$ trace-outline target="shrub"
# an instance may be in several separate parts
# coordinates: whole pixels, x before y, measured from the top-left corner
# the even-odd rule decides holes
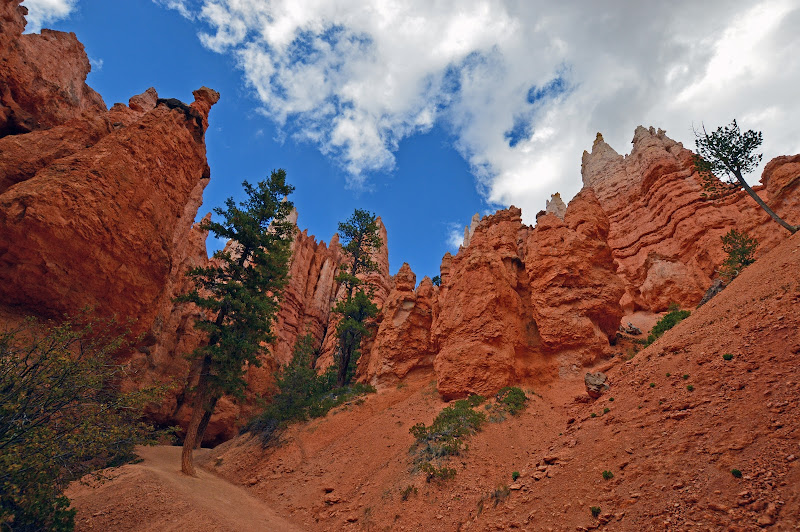
[[[420,470],[426,474],[426,481],[429,482],[433,481],[438,482],[442,482],[453,479],[456,474],[456,469],[444,466],[438,468],[429,462],[425,462],[420,466]]]
[[[596,506],[592,506],[591,505],[590,510],[592,517],[596,518],[600,515],[601,511],[601,508]]]
[[[654,342],[664,334],[668,330],[672,328],[691,314],[689,310],[680,310],[678,306],[674,303],[669,306],[669,312],[661,318],[652,329],[645,343],[648,346]]]
[[[153,388],[125,393],[118,392],[118,383],[127,368],[114,362],[114,355],[130,345],[114,323],[104,323],[82,314],[79,319],[56,326],[36,326],[32,320],[18,330],[0,333],[0,530],[73,530],[74,512],[63,492],[69,482],[91,472],[103,479],[97,471],[103,468],[122,464],[133,458],[135,445],[155,442],[156,433],[140,419],[144,407],[148,402],[157,400],[161,390]]]
[[[755,252],[758,246],[758,241],[754,238],[749,237],[746,233],[731,229],[727,234],[721,237],[723,251],[728,254],[719,271],[721,278],[727,283],[731,281],[739,275],[743,269],[755,261]]]
[[[401,490],[401,500],[403,501],[407,501],[411,494],[416,494],[417,492],[417,488],[411,485],[408,485],[407,487]]]
[[[591,418],[593,418],[597,417],[597,414],[593,412],[590,415]]]
[[[512,477],[512,481],[516,481],[520,476],[520,473],[517,471],[513,471],[511,475]]]
[[[431,426],[427,427],[420,422],[409,429],[416,441],[412,446],[411,450],[416,451],[420,462],[428,462],[433,459],[448,456],[459,455],[465,448],[464,438],[480,430],[481,425],[486,421],[486,416],[481,412],[473,410],[472,406],[477,406],[484,400],[479,396],[471,396],[470,398],[455,401],[453,405],[443,409],[434,420]]]
[[[683,376],[682,374],[682,378],[685,380],[688,380],[689,376],[688,374],[684,374]]]
[[[723,358],[725,361],[729,361],[732,360],[733,356],[733,354],[729,353],[725,353],[724,355],[723,353]]]
[[[691,392],[692,391],[694,390],[694,386],[690,384],[691,385],[687,385],[687,390]]]
[[[653,388],[657,385],[653,382],[652,382],[649,384],[650,388]]]
[[[291,423],[325,416],[332,408],[377,390],[373,386],[360,383],[337,388],[335,368],[331,368],[319,376],[311,365],[316,356],[313,337],[308,333],[297,340],[291,362],[277,371],[275,377],[278,390],[263,413],[248,424],[244,430],[260,435],[264,448],[280,442],[280,434]]]
[[[525,404],[528,399],[524,391],[517,387],[504,387],[496,395],[497,402],[503,405],[511,415],[517,415],[525,406]]]
[[[611,471],[605,470],[602,472],[602,476],[604,480],[609,480],[613,478],[615,476],[614,475]]]
[[[610,408],[606,407],[603,410],[603,414],[606,414],[610,412]]]
[[[735,468],[733,469],[731,469],[731,474],[736,478],[741,478],[742,476],[742,472],[739,470]]]

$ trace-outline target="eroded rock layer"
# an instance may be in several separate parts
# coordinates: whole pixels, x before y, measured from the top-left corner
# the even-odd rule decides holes
[[[664,311],[671,302],[690,307],[699,302],[724,258],[719,238],[733,228],[750,233],[760,241],[760,253],[765,253],[789,234],[773,222],[745,192],[735,192],[718,199],[704,198],[701,178],[693,169],[692,153],[660,130],[636,128],[631,155],[622,156],[612,149],[599,134],[590,153],[584,151],[582,167],[584,187],[593,190],[610,221],[609,242],[626,287],[623,306],[628,310]],[[768,164],[762,176],[762,186],[754,188],[770,206],[792,223],[800,223],[800,202],[797,192],[800,181],[800,156],[776,158]]]

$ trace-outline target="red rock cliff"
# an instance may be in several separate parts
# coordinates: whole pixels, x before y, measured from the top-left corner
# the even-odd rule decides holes
[[[663,311],[672,301],[688,307],[694,305],[701,299],[723,259],[720,237],[734,227],[758,237],[761,253],[765,253],[789,234],[772,222],[745,192],[735,192],[717,200],[703,198],[701,180],[693,170],[692,152],[670,139],[662,130],[636,128],[631,155],[621,156],[608,145],[599,134],[590,153],[584,151],[582,167],[584,187],[593,190],[610,221],[608,241],[626,287],[623,305],[627,310],[641,309]],[[800,205],[796,192],[800,181],[797,157],[779,157],[767,165],[757,192],[780,214],[797,223]]]

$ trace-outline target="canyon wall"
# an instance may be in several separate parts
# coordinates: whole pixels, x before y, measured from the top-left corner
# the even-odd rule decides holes
[[[551,382],[568,372],[575,373],[614,353],[616,333],[624,313],[639,310],[660,312],[673,302],[689,308],[699,302],[724,257],[719,238],[733,227],[758,237],[762,254],[786,237],[786,232],[775,224],[741,191],[713,200],[705,198],[689,152],[658,129],[638,127],[630,155],[620,156],[599,135],[582,160],[583,190],[566,205],[555,193],[532,227],[522,223],[520,210],[514,207],[472,219],[459,252],[442,257],[440,287],[426,277],[419,283],[407,263],[390,277],[386,226],[379,224],[383,246],[372,255],[379,269],[363,278],[372,285],[380,313],[369,325],[375,333],[363,343],[357,378],[379,386],[393,385],[413,373],[429,373],[446,400],[471,393],[492,394],[503,386]],[[195,91],[192,104],[161,98],[153,88],[109,109],[85,81],[91,65],[74,34],[44,30],[41,35],[22,35],[25,11],[16,0],[0,5],[0,321],[13,322],[28,314],[53,319],[91,306],[99,315],[127,320],[141,339],[125,358],[132,368],[126,387],[173,383],[163,402],[149,406],[149,417],[161,424],[187,423],[194,371],[186,356],[204,340],[192,327],[199,310],[173,299],[191,288],[188,270],[208,263],[205,232],[194,221],[210,176],[204,139],[210,110],[220,95],[205,87]],[[261,368],[249,368],[247,399],[239,403],[223,397],[205,435],[208,443],[230,438],[272,391],[274,370],[289,361],[297,338],[309,332],[321,350],[315,366],[321,371],[334,363],[336,316],[330,312],[343,290],[335,280],[344,259],[336,234],[327,245],[299,229],[292,245],[291,275],[275,325],[277,340],[265,348]],[[800,223],[800,155],[774,158],[766,167],[757,193],[792,223]]]
[[[593,190],[610,220],[609,244],[627,290],[622,304],[627,311],[639,310],[664,311],[672,301],[683,306],[693,306],[699,302],[724,258],[719,238],[733,228],[754,235],[760,243],[759,253],[764,254],[789,234],[774,222],[744,191],[732,192],[718,199],[704,198],[701,178],[693,169],[693,153],[665,135],[664,131],[639,126],[635,131],[631,153],[625,156],[619,155],[598,135],[590,152],[584,152],[582,166],[584,188]],[[793,223],[800,223],[800,199],[797,192],[800,181],[800,156],[776,158],[767,165],[761,179],[762,185],[754,188],[770,207]]]

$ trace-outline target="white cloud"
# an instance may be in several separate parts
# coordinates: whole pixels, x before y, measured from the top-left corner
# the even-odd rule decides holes
[[[76,5],[77,0],[23,0],[22,5],[28,8],[26,33],[35,33],[40,31],[42,27],[57,20],[68,17]]]
[[[447,232],[446,242],[449,249],[453,254],[455,254],[464,241],[464,225],[461,225],[457,222],[450,222],[446,224]]]
[[[522,206],[525,220],[530,222],[552,192],[560,191],[566,200],[580,188],[580,157],[599,131],[621,153],[626,151],[636,125],[662,127],[675,139],[693,148],[692,123],[716,127],[737,118],[743,127],[763,130],[765,160],[779,154],[800,152],[800,101],[795,97],[800,78],[800,7],[792,0],[721,0],[629,3],[621,0],[591,4],[547,1],[417,0],[157,0],[201,23],[200,38],[209,49],[235,55],[248,83],[263,104],[263,111],[292,135],[311,142],[350,171],[352,186],[364,184],[368,172],[392,170],[399,141],[440,123],[454,134],[455,145],[472,167],[479,188],[489,202]]]

